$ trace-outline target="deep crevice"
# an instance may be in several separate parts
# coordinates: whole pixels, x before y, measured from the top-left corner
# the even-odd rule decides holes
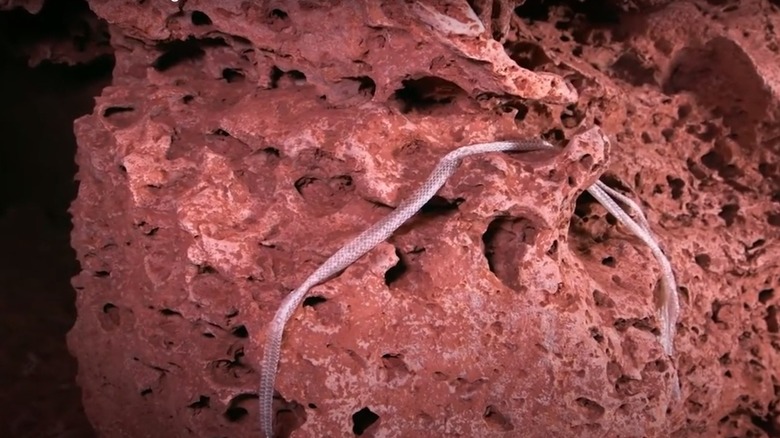
[[[256,399],[259,397],[254,394],[239,394],[239,395],[231,399],[226,410],[223,415],[228,422],[238,422],[243,420],[250,412],[244,407],[240,405],[244,404],[248,400]]]
[[[191,37],[186,40],[180,40],[162,43],[157,46],[158,50],[164,52],[154,60],[151,67],[160,72],[164,72],[184,62],[201,60],[205,55],[205,48],[212,47],[225,47],[229,45],[221,38],[209,38],[199,39]]]
[[[450,200],[438,195],[434,195],[428,202],[426,202],[420,210],[420,214],[433,216],[436,215],[443,215],[457,210],[460,205],[466,200],[460,197]]]
[[[191,21],[193,25],[198,26],[211,25],[212,21],[209,16],[205,13],[198,10],[194,10],[191,14]]]
[[[309,296],[304,299],[302,306],[305,307],[314,307],[327,301],[327,298],[326,298],[322,296]]]
[[[491,221],[482,237],[484,252],[490,270],[509,288],[516,291],[523,290],[520,275],[521,264],[528,247],[534,245],[538,233],[537,227],[532,220],[522,217],[517,218],[502,216]]]
[[[453,82],[434,76],[427,76],[416,79],[408,79],[402,81],[403,88],[396,90],[393,97],[401,104],[401,112],[405,114],[415,111],[428,113],[436,107],[444,106],[454,101],[457,97],[466,95],[465,91]]]
[[[390,286],[399,279],[403,274],[407,272],[408,266],[405,260],[405,256],[397,246],[395,249],[395,253],[399,261],[392,267],[385,272],[384,279],[386,286]]]
[[[200,395],[198,400],[188,405],[187,407],[193,409],[200,409],[209,408],[210,406],[210,397],[202,395]]]
[[[380,418],[377,414],[371,411],[368,407],[365,407],[360,410],[356,412],[352,415],[352,421],[353,425],[352,430],[355,435],[358,436],[362,435],[368,428],[377,422]]]

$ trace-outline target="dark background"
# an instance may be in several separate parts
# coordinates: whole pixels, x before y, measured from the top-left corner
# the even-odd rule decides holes
[[[67,350],[65,335],[75,321],[75,292],[69,281],[80,269],[70,244],[71,223],[68,209],[77,192],[73,120],[92,112],[94,99],[111,80],[113,57],[87,53],[91,49],[73,35],[83,37],[83,17],[91,13],[83,1],[49,1],[39,14],[33,15],[20,8],[0,12],[0,162],[0,389],[0,437],[91,437],[95,435],[83,411],[80,388],[76,385],[77,363]],[[75,65],[43,63],[35,67],[28,66],[29,55],[55,42],[64,50],[72,50],[75,57],[88,60]]]

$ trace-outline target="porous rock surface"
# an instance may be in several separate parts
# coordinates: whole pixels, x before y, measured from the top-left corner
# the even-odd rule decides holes
[[[442,155],[458,146],[489,140],[542,136],[562,146],[553,153],[497,154],[469,158],[424,211],[338,277],[317,287],[287,327],[277,385],[277,433],[282,436],[615,436],[777,436],[780,344],[778,313],[780,209],[780,151],[778,41],[779,11],[773,2],[638,2],[542,4],[536,1],[362,2],[130,2],[93,0],[90,8],[108,24],[117,62],[113,83],[98,100],[95,114],[76,121],[80,190],[72,209],[75,225],[73,239],[83,270],[77,279],[79,318],[69,337],[89,418],[102,436],[258,436],[257,391],[265,328],[283,297],[347,240],[383,216],[419,183]],[[649,251],[582,191],[599,178],[639,199],[676,272],[683,305],[674,361],[665,357],[659,344],[654,296],[660,273]],[[683,397],[674,401],[669,387],[674,372],[679,374]],[[611,146],[596,140],[599,130],[610,136]]]

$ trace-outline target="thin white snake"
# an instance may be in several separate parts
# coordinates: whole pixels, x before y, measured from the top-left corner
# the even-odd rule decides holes
[[[286,323],[304,299],[310,289],[341,272],[378,244],[384,241],[404,223],[418,212],[438,191],[455,171],[464,157],[485,153],[515,150],[520,151],[530,151],[554,148],[548,141],[537,139],[484,143],[461,147],[446,154],[438,163],[424,183],[407,198],[392,212],[356,237],[331,256],[298,287],[284,299],[269,326],[262,365],[259,393],[261,429],[267,438],[273,438],[273,400],[274,384],[281,352],[281,344]],[[587,190],[611,213],[633,233],[649,246],[662,268],[665,300],[660,312],[662,322],[661,342],[665,352],[670,357],[673,353],[673,341],[679,306],[675,280],[670,263],[657,244],[650,231],[646,220],[638,205],[620,193],[598,181]],[[610,196],[624,203],[639,216],[641,224],[637,224],[631,217],[622,210]],[[675,395],[679,397],[679,384],[675,373],[673,382]]]
[[[286,323],[301,303],[310,289],[345,269],[374,247],[388,238],[404,223],[418,212],[438,191],[456,170],[462,158],[472,155],[510,150],[527,151],[554,148],[548,141],[536,139],[526,139],[517,141],[504,141],[478,144],[461,147],[446,154],[438,163],[426,181],[398,206],[395,210],[350,241],[329,258],[296,289],[284,298],[269,327],[262,366],[259,396],[261,426],[267,438],[273,438],[273,426],[272,409],[274,385],[280,354],[283,333]]]

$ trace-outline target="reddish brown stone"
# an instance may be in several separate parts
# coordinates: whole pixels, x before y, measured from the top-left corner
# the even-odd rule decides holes
[[[771,28],[780,26],[777,7],[755,0],[734,9],[708,3],[676,3],[634,16],[610,9],[606,19],[558,6],[541,11],[492,1],[498,12],[472,11],[467,2],[341,2],[336,5],[314,2],[126,2],[94,0],[90,7],[109,24],[117,61],[113,86],[104,90],[93,115],[77,120],[80,194],[72,209],[76,221],[72,239],[84,271],[77,277],[79,319],[68,340],[79,361],[86,410],[97,431],[106,436],[257,436],[257,391],[265,328],[283,297],[352,236],[383,216],[419,183],[443,154],[466,143],[540,135],[566,141],[598,123],[612,139],[611,151],[589,142],[573,141],[555,154],[498,154],[469,158],[439,193],[441,199],[336,278],[317,287],[287,327],[277,383],[280,432],[302,437],[343,436],[359,432],[367,436],[768,436],[777,431],[779,344],[776,288],[780,287],[776,191],[780,190],[777,43]],[[649,251],[581,192],[603,174],[603,180],[638,197],[677,274],[684,301],[674,364],[660,350],[653,294],[660,274]],[[672,401],[669,381],[679,371],[683,400]]]

